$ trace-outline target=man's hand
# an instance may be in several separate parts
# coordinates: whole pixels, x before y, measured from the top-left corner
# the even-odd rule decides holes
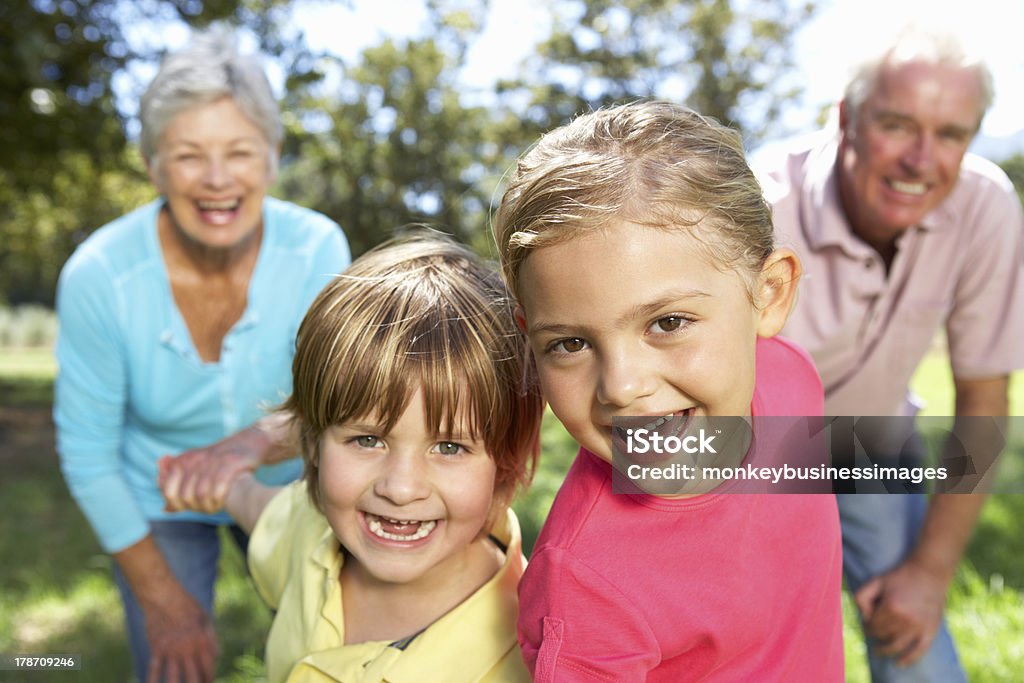
[[[899,666],[909,666],[919,660],[929,648],[939,629],[946,600],[948,582],[924,568],[908,561],[888,572],[870,580],[856,592],[855,601],[864,618],[866,634],[880,642],[876,650],[880,655],[895,657]]]
[[[150,647],[150,660],[147,683],[180,683],[205,683],[214,681],[216,659],[219,653],[217,638],[211,621],[196,601],[178,584],[166,592],[155,602],[142,603],[145,620],[145,625]]]

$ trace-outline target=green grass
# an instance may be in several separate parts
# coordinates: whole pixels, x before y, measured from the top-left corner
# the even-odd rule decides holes
[[[75,674],[43,672],[22,673],[0,672],[0,681],[73,681],[106,683],[127,680],[130,669],[118,598],[109,571],[111,559],[100,550],[86,522],[68,494],[57,468],[48,409],[52,392],[53,363],[47,350],[0,350],[0,488],[0,497],[9,520],[0,529],[0,648],[0,653],[76,653],[83,656],[83,669]],[[990,498],[950,593],[947,615],[971,681],[980,683],[1020,680],[1019,669],[1024,657],[1024,557],[1024,495],[1000,495]],[[263,675],[262,648],[271,617],[253,590],[236,547],[229,541],[222,559],[216,610],[222,653],[218,671],[219,680],[234,683],[259,679]],[[550,413],[543,427],[544,453],[533,488],[516,503],[528,548],[532,545],[576,446]],[[929,414],[949,414],[952,404],[952,392],[942,359],[929,359],[915,378],[915,388],[929,397]],[[869,681],[854,607],[844,594],[844,616],[848,682]],[[1013,414],[1020,415],[1024,390],[1019,380],[1013,384]]]
[[[56,370],[56,364],[54,359],[53,352],[50,348],[28,348],[14,349],[0,347],[0,377],[8,380],[30,378],[35,379],[52,380]]]

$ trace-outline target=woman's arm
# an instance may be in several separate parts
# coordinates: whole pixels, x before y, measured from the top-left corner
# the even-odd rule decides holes
[[[167,511],[191,510],[214,513],[225,507],[230,488],[240,475],[253,472],[261,466],[278,462],[295,456],[299,449],[291,414],[286,412],[277,412],[263,418],[247,428],[211,445],[186,451],[175,457],[165,456],[159,460],[160,472],[158,481],[166,502]]]

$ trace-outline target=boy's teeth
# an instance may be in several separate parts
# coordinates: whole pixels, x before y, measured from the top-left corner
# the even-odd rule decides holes
[[[410,542],[422,539],[431,533],[436,526],[436,520],[423,521],[411,520],[398,520],[390,518],[384,518],[376,516],[367,515],[367,523],[368,527],[373,534],[381,538],[389,540]],[[384,530],[382,521],[397,526],[418,526],[417,530],[411,534],[396,534]]]

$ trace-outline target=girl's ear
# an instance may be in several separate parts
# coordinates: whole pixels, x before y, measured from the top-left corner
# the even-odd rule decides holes
[[[528,331],[527,324],[524,312],[521,306],[517,304],[513,312],[516,325],[525,335]]]
[[[759,337],[772,337],[781,331],[797,299],[797,285],[802,273],[802,267],[798,256],[790,249],[780,248],[773,251],[766,261],[758,278],[757,291],[757,301],[759,318],[757,330]]]

